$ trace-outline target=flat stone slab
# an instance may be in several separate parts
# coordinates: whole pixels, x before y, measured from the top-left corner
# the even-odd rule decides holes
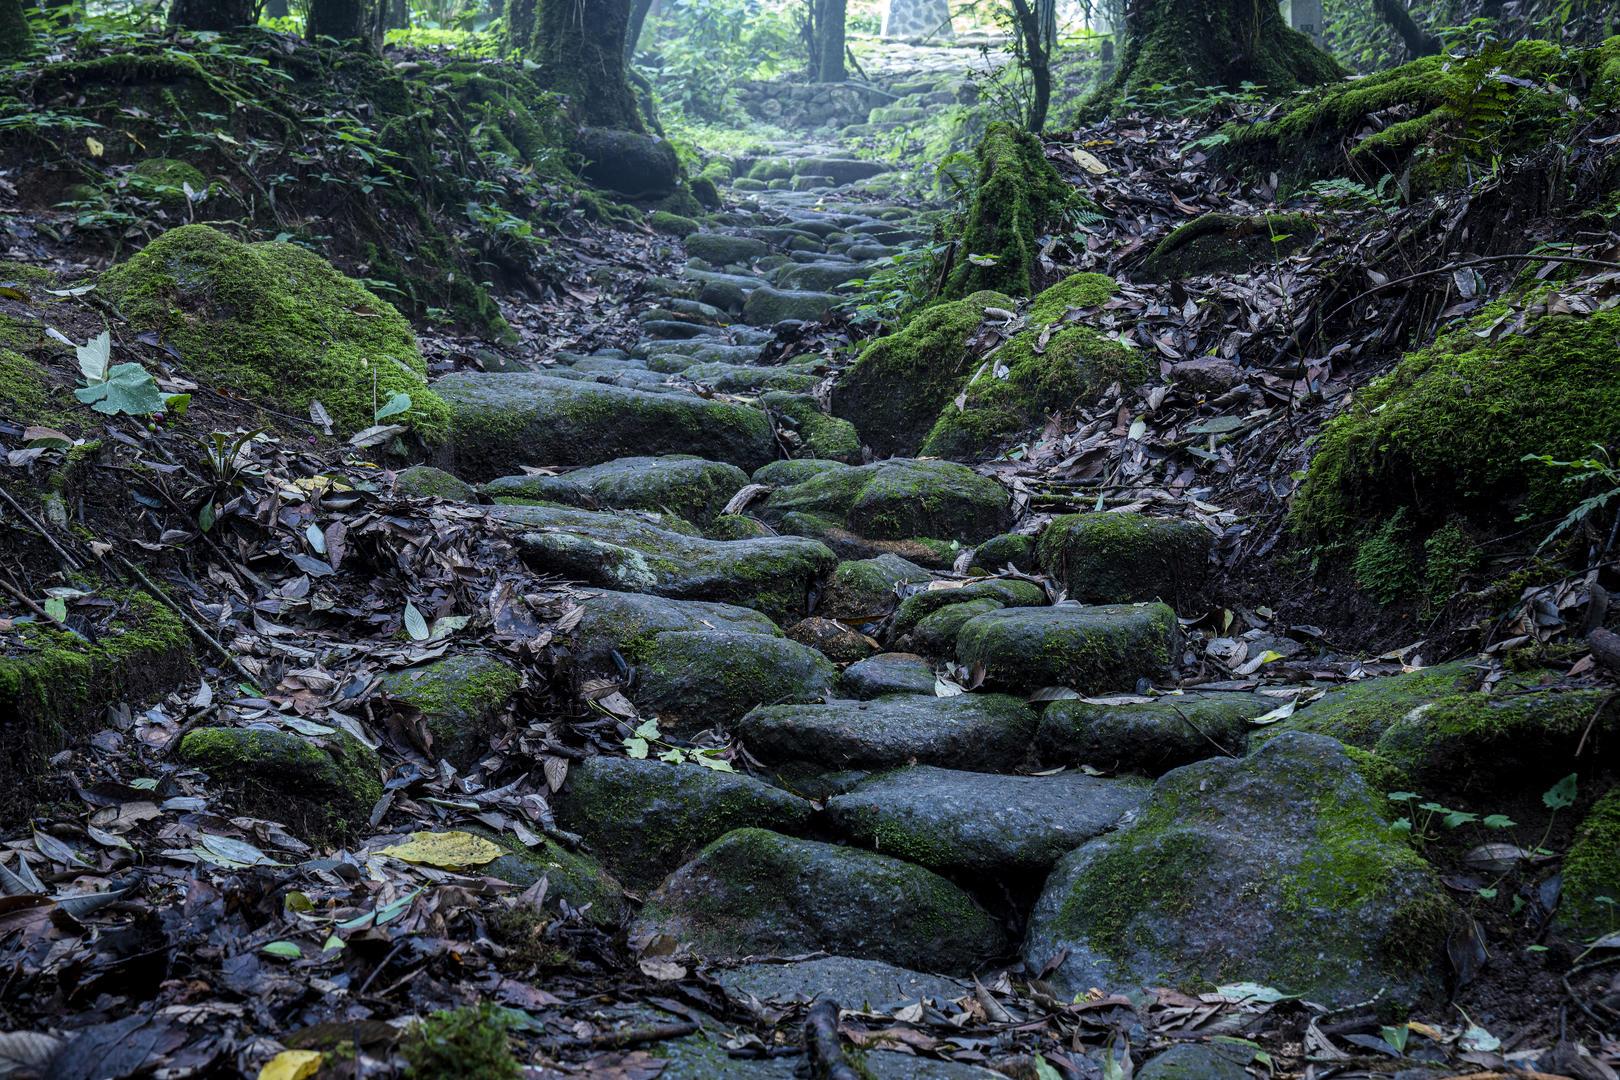
[[[520,529],[516,542],[526,560],[538,568],[622,592],[647,592],[678,599],[713,600],[752,608],[780,621],[803,616],[810,588],[832,571],[838,560],[828,548],[816,541],[788,536],[719,541],[679,534],[628,516],[560,507],[512,506],[491,507],[490,516]]]
[[[1004,776],[915,765],[876,776],[827,802],[827,812],[839,834],[852,842],[949,874],[1042,874],[1064,855],[1107,830],[1148,797],[1147,784],[1068,773],[1046,776]]]
[[[1011,520],[1007,491],[998,483],[956,463],[930,460],[891,459],[819,475],[772,493],[761,511],[766,520],[778,520],[790,513],[813,515],[838,524],[863,537],[874,540],[900,540],[923,537],[976,543],[1002,531]]]
[[[687,455],[625,457],[554,476],[504,476],[482,485],[482,492],[492,498],[515,498],[618,509],[640,509],[671,512],[701,525],[709,523],[748,481],[748,474],[732,465]]]
[[[437,380],[432,387],[451,407],[451,453],[464,479],[489,479],[520,465],[591,465],[633,455],[687,454],[736,465],[750,471],[777,457],[775,442],[765,413],[749,406],[708,400],[694,395],[652,392],[530,373],[457,372]]]
[[[658,933],[692,944],[698,954],[717,959],[797,955],[816,951],[965,975],[1006,949],[1002,926],[956,885],[924,868],[870,852],[747,828],[727,833],[674,873],[650,895],[631,931],[632,938]]]
[[[1103,769],[1135,771],[1156,775],[1185,764],[1215,756],[1240,756],[1246,752],[1251,719],[1271,712],[1284,703],[1279,699],[1251,693],[1217,692],[1166,696],[1149,702],[1131,700],[1117,703],[1071,699],[1053,702],[1044,710],[1037,736],[1037,748],[1044,762],[1067,764],[1087,764]]]
[[[745,1003],[752,998],[764,1003],[807,1003],[829,997],[845,1009],[888,1013],[924,1000],[942,1006],[972,992],[970,988],[953,979],[921,973],[878,961],[831,956],[796,962],[748,964],[715,973],[715,980],[733,997]]]
[[[1175,613],[1164,604],[1155,604],[1093,606],[1068,604],[1046,607],[1008,608],[979,615],[962,626],[956,640],[956,659],[967,666],[983,664],[989,680],[998,685],[1031,689],[1050,686],[1070,687],[1084,693],[1135,689],[1139,679],[1164,680],[1172,674],[1179,629]]]
[[[649,659],[657,635],[669,631],[725,630],[781,637],[781,630],[766,616],[752,609],[723,603],[677,600],[653,595],[600,590],[580,598],[584,612],[572,635],[575,664],[583,671],[600,672],[615,667],[610,654],[615,651],[630,665]]]
[[[850,665],[841,675],[838,688],[843,695],[861,700],[869,700],[891,694],[919,694],[931,697],[935,695],[936,676],[933,665],[918,655],[907,653],[882,653]]]
[[[915,762],[986,772],[1007,771],[1020,765],[1028,755],[1037,723],[1035,715],[1020,699],[995,694],[967,694],[946,698],[901,694],[869,701],[839,701],[816,705],[763,706],[750,711],[734,727],[751,752],[768,763],[809,762],[830,770],[888,768]]]

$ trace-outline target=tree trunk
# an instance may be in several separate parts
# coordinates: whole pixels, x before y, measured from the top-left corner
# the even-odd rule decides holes
[[[265,0],[263,11],[264,16],[268,18],[286,18],[290,13],[289,0]]]
[[[820,17],[818,21],[816,48],[817,56],[813,66],[818,82],[843,82],[847,78],[844,56],[846,45],[846,0],[819,0]]]
[[[310,0],[305,34],[312,42],[324,37],[346,42],[361,39],[369,40],[370,32],[365,0]]]
[[[643,132],[644,128],[627,75],[626,48],[632,0],[539,0],[528,54],[540,66],[535,77],[542,86],[568,98],[571,113],[585,125]]]
[[[169,10],[167,24],[169,28],[198,31],[227,32],[257,23],[258,11],[258,0],[173,0]]]
[[[1398,0],[1373,0],[1374,9],[1401,37],[1411,59],[1438,54],[1442,48],[1439,39],[1424,32],[1416,23],[1404,5]]]
[[[27,55],[33,51],[33,35],[28,23],[20,0],[0,0],[0,60],[11,60]]]
[[[1023,53],[1022,60],[1030,74],[1033,90],[1029,111],[1025,119],[1025,129],[1037,135],[1044,130],[1051,97],[1050,40],[1045,31],[1043,11],[1031,8],[1028,0],[1012,0]]]
[[[627,64],[632,61],[640,40],[645,22],[653,5],[653,0],[633,0],[633,5],[626,37],[626,45],[625,54]]]

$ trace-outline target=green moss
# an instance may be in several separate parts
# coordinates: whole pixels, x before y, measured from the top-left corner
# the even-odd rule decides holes
[[[1533,318],[1521,333],[1493,330],[1490,325],[1505,312],[1499,306],[1426,348],[1405,356],[1390,374],[1368,385],[1342,415],[1329,422],[1318,439],[1306,478],[1290,506],[1291,524],[1307,538],[1327,545],[1354,542],[1404,509],[1417,536],[1454,516],[1480,528],[1507,525],[1523,514],[1545,519],[1564,514],[1583,496],[1582,490],[1563,481],[1563,474],[1523,459],[1528,454],[1547,454],[1564,461],[1587,454],[1592,444],[1606,445],[1620,425],[1620,310]]]
[[[59,392],[43,366],[23,355],[8,348],[0,348],[0,415],[24,425],[55,426],[63,418],[63,411],[57,407],[60,400]],[[0,341],[7,336],[3,323],[4,317],[0,315]]]
[[[683,238],[699,231],[702,226],[694,219],[659,209],[648,216],[647,223],[654,231]]]
[[[411,1080],[455,1080],[475,1076],[485,1080],[516,1080],[524,1075],[524,1068],[512,1052],[507,1033],[510,1023],[508,1011],[487,1001],[475,1006],[437,1012],[409,1028],[399,1048],[408,1065],[404,1075]]]
[[[185,162],[168,158],[148,158],[137,163],[130,171],[131,186],[144,194],[150,194],[166,205],[183,207],[188,201],[185,188],[189,186],[195,197],[201,197],[209,187],[208,179],[195,167]]]
[[[1238,272],[1259,264],[1274,262],[1309,244],[1318,233],[1318,227],[1312,217],[1299,213],[1278,213],[1247,216],[1212,212],[1178,226],[1158,244],[1142,263],[1144,271],[1158,280],[1175,280],[1183,277],[1222,271]]]
[[[473,487],[448,472],[431,466],[415,465],[400,471],[395,478],[394,491],[396,495],[411,498],[437,498],[455,502],[477,502],[477,493]]]
[[[1086,272],[1073,274],[1045,289],[1032,300],[1028,312],[1030,326],[1037,329],[1061,320],[1070,309],[1088,309],[1100,307],[1115,295],[1117,288],[1115,280],[1104,274]]]
[[[1413,544],[1402,508],[1357,547],[1352,566],[1357,585],[1384,606],[1412,597],[1418,578],[1418,570],[1413,552]]]
[[[1387,795],[1391,792],[1409,790],[1413,782],[1410,776],[1401,768],[1375,752],[1352,745],[1345,745],[1344,750],[1369,788],[1380,795]],[[1399,812],[1396,804],[1390,801],[1384,809],[1386,818],[1393,818]]]
[[[396,391],[411,395],[412,408],[391,421],[410,424],[424,440],[437,441],[446,433],[448,408],[426,385],[426,371],[409,324],[391,306],[311,252],[290,243],[242,243],[206,226],[190,225],[165,233],[141,252],[103,274],[99,284],[134,327],[158,333],[179,351],[189,372],[302,415],[318,399],[344,430],[357,430],[373,424],[373,403],[385,404]]]
[[[1072,597],[1086,603],[1126,603],[1160,598],[1177,607],[1189,605],[1199,596],[1206,574],[1212,539],[1207,530],[1193,522],[1134,513],[1095,512],[1054,517],[1036,541],[1036,559],[1043,570],[1061,582]]]
[[[1295,713],[1292,717],[1252,734],[1252,748],[1286,731],[1301,731],[1331,736],[1347,746],[1371,751],[1387,728],[1414,709],[1434,699],[1468,690],[1477,685],[1479,674],[1469,663],[1458,661],[1392,676],[1370,678],[1330,691],[1326,696]]]
[[[0,283],[29,285],[34,286],[53,286],[57,279],[56,274],[48,268],[36,266],[12,260],[0,259]]]
[[[531,887],[543,878],[547,881],[547,897],[566,901],[569,906],[583,912],[584,918],[593,925],[606,929],[616,929],[623,920],[626,910],[623,886],[593,857],[565,848],[552,838],[544,837],[531,849],[510,834],[498,833],[476,825],[470,829],[508,851],[483,868],[485,874],[523,889]]]
[[[514,667],[487,653],[471,652],[386,674],[379,685],[393,698],[420,710],[433,741],[432,753],[463,769],[469,768],[488,751],[489,736],[495,731],[505,710],[522,685],[522,676]]]
[[[1568,930],[1583,936],[1607,933],[1620,927],[1620,788],[1615,788],[1597,801],[1577,831],[1562,864],[1562,891],[1558,915],[1559,923]]]
[[[1036,564],[1035,550],[1036,544],[1035,538],[1026,534],[1007,533],[993,538],[978,546],[973,553],[973,565],[988,573],[1000,571],[1010,564],[1015,569],[1027,572],[1033,571]]]
[[[949,279],[947,295],[961,298],[986,289],[1023,297],[1031,292],[1031,270],[1038,247],[1038,233],[1066,209],[1084,202],[1046,159],[1040,139],[1003,122],[990,125],[977,150],[978,172],[973,196],[962,231],[957,264]]]
[[[823,412],[813,395],[771,391],[761,396],[761,404],[776,413],[779,421],[796,442],[793,446],[794,452],[815,459],[840,461],[857,465],[861,460],[861,441],[856,429],[851,423]]]
[[[308,831],[317,838],[353,836],[363,826],[375,802],[382,797],[378,754],[342,731],[323,736],[324,748],[301,736],[275,728],[197,728],[182,737],[176,758],[209,773],[211,777],[232,787],[246,810],[273,818],[284,816],[294,828]]]
[[[992,599],[1007,607],[1039,606],[1046,602],[1045,592],[1033,582],[1009,578],[974,582],[955,589],[933,589],[912,593],[902,601],[895,614],[892,630],[896,637],[908,633],[924,619],[945,607],[982,599]]]
[[[1478,566],[1481,558],[1481,550],[1454,519],[1448,522],[1428,537],[1424,543],[1423,585],[1426,602],[1431,607],[1442,605],[1454,595],[1463,579]]]

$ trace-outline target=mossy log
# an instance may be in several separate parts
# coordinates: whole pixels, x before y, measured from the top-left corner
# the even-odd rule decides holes
[[[1041,140],[1004,122],[991,125],[978,149],[978,178],[962,236],[959,255],[945,290],[950,297],[964,297],[979,291],[995,291],[1024,297],[1031,292],[1030,269],[1038,247],[1037,232],[1079,197],[1046,160]]]

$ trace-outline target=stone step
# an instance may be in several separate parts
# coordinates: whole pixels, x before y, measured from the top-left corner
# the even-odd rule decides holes
[[[1057,606],[1004,608],[978,615],[962,625],[956,639],[957,661],[971,668],[982,664],[989,685],[1029,691],[1047,687],[1066,687],[1084,694],[1136,689],[1140,681],[1161,682],[1170,678],[1176,665],[1179,631],[1174,611],[1162,604],[1092,606],[1066,603]]]
[[[556,475],[516,475],[497,478],[482,485],[480,491],[490,499],[552,502],[593,509],[639,509],[672,513],[701,526],[710,523],[738,491],[749,483],[749,475],[735,466],[687,455],[668,455],[657,457],[626,457]]]
[[[1004,695],[975,693],[943,698],[914,695],[896,695],[868,701],[830,701],[823,704],[765,705],[755,708],[733,726],[749,752],[770,766],[804,762],[828,771],[890,768],[911,763],[939,765],[980,772],[1011,772],[1028,761],[1038,720],[1034,712],[1021,700]]]

